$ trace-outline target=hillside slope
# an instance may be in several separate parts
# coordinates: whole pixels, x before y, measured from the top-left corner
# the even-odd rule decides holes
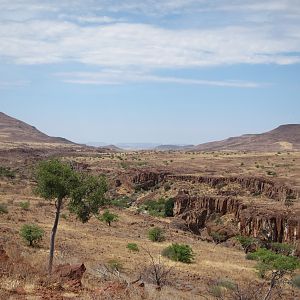
[[[206,143],[195,146],[194,150],[203,151],[233,150],[267,151],[297,150],[300,150],[300,124],[289,124],[285,125],[282,125],[268,132],[260,134],[248,134],[237,137],[231,137],[227,139],[220,141]]]
[[[24,122],[14,118],[7,115],[0,111],[0,142],[5,143],[49,143],[70,144],[74,144],[74,143],[66,139],[59,137],[51,137],[43,133],[34,127]]]

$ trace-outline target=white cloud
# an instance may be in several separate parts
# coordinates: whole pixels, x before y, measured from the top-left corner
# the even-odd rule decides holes
[[[192,68],[236,64],[267,64],[271,63],[280,64],[290,64],[300,62],[300,55],[286,55],[287,53],[300,53],[300,41],[296,28],[289,28],[282,31],[279,36],[274,36],[272,29],[267,26],[250,28],[240,27],[230,27],[201,30],[171,30],[143,24],[133,24],[123,23],[83,27],[69,22],[47,21],[36,20],[23,23],[9,22],[2,23],[0,27],[0,57],[18,64],[37,64],[67,62],[72,62],[109,67],[126,67],[133,66],[153,69],[160,68]]]
[[[217,81],[209,80],[194,79],[162,76],[152,75],[146,72],[138,71],[126,71],[120,70],[106,69],[101,72],[73,72],[59,73],[55,75],[61,77],[64,82],[78,84],[105,85],[116,85],[135,82],[134,83],[152,82],[161,83],[172,83],[190,85],[203,85],[223,87],[253,88],[257,88],[264,85],[263,84],[254,82],[239,81],[229,80],[221,80]]]
[[[21,87],[28,86],[30,83],[31,82],[23,80],[11,81],[1,81],[0,79],[0,89],[7,89]]]
[[[202,84],[211,84],[200,80],[169,78],[155,77],[155,71],[161,69],[191,69],[240,64],[293,64],[300,63],[300,9],[299,0],[266,0],[262,3],[258,0],[183,0],[167,0],[163,1],[149,0],[126,0],[122,1],[106,0],[78,0],[70,2],[69,0],[46,0],[42,2],[37,0],[0,0],[0,61],[24,65],[63,63],[76,63],[129,72],[131,77],[138,81],[140,77],[134,75],[131,70],[143,69],[148,71],[139,75],[145,80],[152,81]],[[181,30],[180,24],[173,27],[168,25],[169,20],[168,16],[181,15],[186,19],[193,14],[199,18],[210,14],[215,23],[189,27],[187,22]],[[96,81],[115,82],[120,80],[106,74],[105,79],[98,76]],[[70,80],[90,83],[92,78],[71,78]],[[229,13],[225,26],[219,22],[223,15]],[[227,86],[240,83],[224,82]],[[212,83],[218,86],[218,81]],[[147,25],[142,21],[147,20]]]

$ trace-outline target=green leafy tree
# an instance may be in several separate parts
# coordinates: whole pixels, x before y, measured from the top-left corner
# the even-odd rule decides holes
[[[165,216],[168,217],[173,217],[174,215],[173,211],[174,207],[174,199],[172,198],[168,198],[170,199],[166,200],[165,205]]]
[[[189,245],[174,243],[173,244],[169,246],[163,250],[162,255],[174,261],[179,261],[185,263],[190,263],[192,262],[194,258],[194,254],[192,249]]]
[[[20,236],[29,243],[30,246],[33,246],[41,240],[42,240],[44,233],[43,229],[38,226],[39,225],[31,224],[26,224],[22,226],[20,232]]]
[[[270,281],[268,291],[263,298],[263,300],[271,299],[271,294],[273,289],[283,283],[287,282],[287,277],[292,277],[296,269],[299,269],[300,265],[299,258],[291,256],[287,256],[280,254],[275,253],[269,250],[262,248],[255,252],[247,255],[247,258],[250,259],[257,260],[258,262],[256,266],[260,276]]]
[[[103,215],[99,217],[99,220],[108,224],[108,226],[111,226],[111,223],[114,222],[118,221],[119,218],[118,215],[112,213],[108,210],[104,210],[106,211],[102,214]]]
[[[107,189],[104,177],[97,177],[81,174],[74,171],[69,163],[64,163],[54,158],[53,160],[43,161],[38,165],[36,176],[37,186],[36,193],[47,200],[55,200],[55,206],[56,210],[54,222],[51,233],[50,242],[50,249],[48,271],[50,275],[52,271],[54,250],[55,246],[55,238],[59,221],[60,214],[63,203],[66,199],[70,200],[68,206],[71,212],[75,213],[82,222],[87,222],[92,214],[98,213],[98,209],[105,203],[105,198],[104,196]]]
[[[150,229],[148,233],[148,236],[151,241],[156,242],[161,242],[165,240],[164,232],[163,229],[162,229],[158,227],[153,227],[155,228]]]

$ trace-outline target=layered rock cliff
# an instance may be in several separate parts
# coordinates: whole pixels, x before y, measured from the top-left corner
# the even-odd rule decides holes
[[[190,196],[187,191],[180,191],[175,199],[174,212],[174,216],[184,219],[188,228],[192,231],[197,234],[205,227],[207,222],[213,214],[218,214],[221,216],[231,213],[234,217],[234,221],[240,234],[244,235],[257,237],[262,235],[274,242],[291,242],[300,239],[300,221],[299,212],[284,211],[276,208],[268,209],[261,205],[254,206],[244,203],[241,199],[228,197],[200,196]]]

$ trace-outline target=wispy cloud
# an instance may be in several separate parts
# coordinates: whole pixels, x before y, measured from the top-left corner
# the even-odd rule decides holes
[[[258,0],[247,0],[243,1],[233,0],[169,0],[161,1],[147,0],[141,1],[135,0],[113,1],[79,0],[72,2],[65,0],[46,0],[42,2],[37,0],[0,0],[0,62],[28,65],[62,63],[75,63],[119,70],[146,69],[150,71],[142,78],[154,81],[176,82],[174,78],[157,78],[154,72],[160,69],[191,69],[242,64],[276,64],[283,65],[300,63],[300,6],[298,0],[266,0],[263,4]],[[182,20],[188,20],[190,15],[205,17],[208,12],[215,23],[194,25],[185,21],[184,26],[174,25],[173,19],[180,13]],[[225,25],[219,22],[222,14],[228,14]]]
[[[22,80],[18,80],[16,81],[0,81],[0,89],[6,89],[22,87],[27,86],[30,84],[30,81]]]
[[[188,85],[204,85],[222,87],[252,88],[256,88],[266,85],[264,84],[255,82],[251,82],[232,80],[207,80],[173,77],[162,76],[152,75],[146,72],[123,71],[119,70],[107,70],[107,69],[100,72],[75,72],[59,73],[55,76],[59,76],[64,82],[76,84],[104,85],[117,85],[129,83],[142,83],[146,82],[165,83],[172,83]]]

